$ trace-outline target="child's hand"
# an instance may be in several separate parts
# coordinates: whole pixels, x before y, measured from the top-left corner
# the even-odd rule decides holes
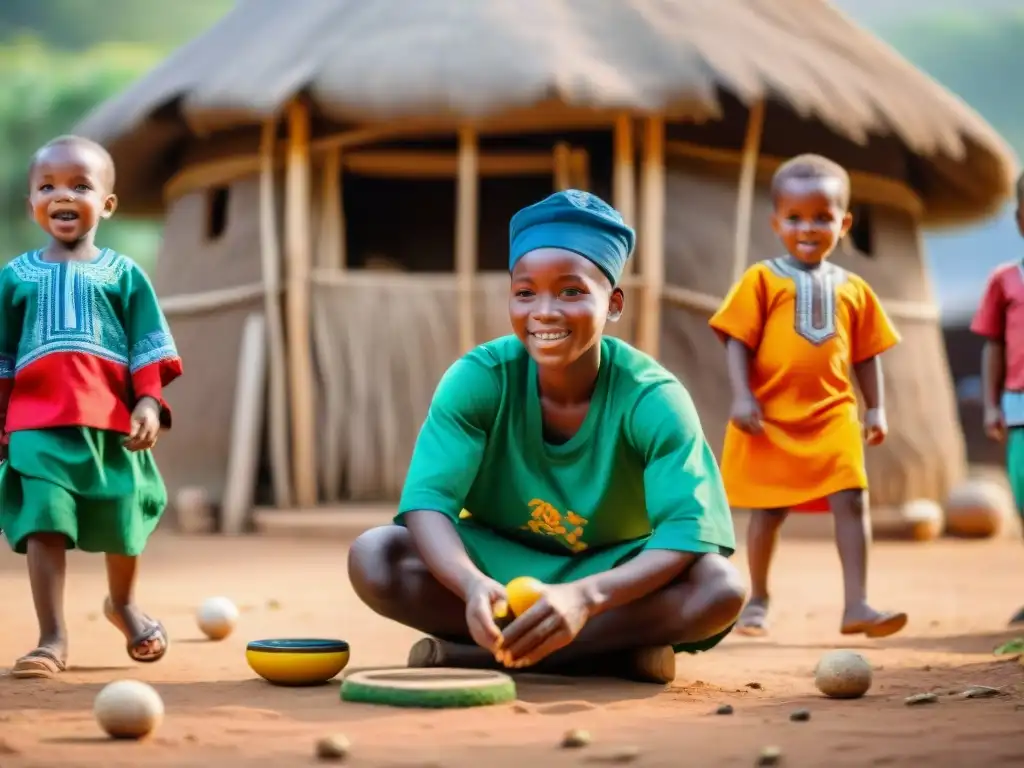
[[[501,633],[495,620],[507,614],[508,608],[508,601],[504,586],[488,577],[482,577],[468,590],[466,602],[466,621],[471,637],[479,646],[488,650],[496,657],[501,644]]]
[[[886,438],[888,431],[887,419],[884,410],[880,408],[876,408],[865,411],[863,429],[865,442],[870,446],[876,446],[882,443]]]
[[[735,399],[733,403],[730,415],[730,419],[737,428],[750,434],[759,434],[763,432],[763,427],[761,421],[761,409],[755,398],[751,395],[746,397]]]
[[[1004,442],[1006,435],[1006,426],[1003,412],[1000,407],[994,406],[985,408],[983,420],[984,428],[986,435],[991,439],[998,442]]]
[[[504,665],[514,668],[533,666],[551,654],[572,642],[583,628],[590,617],[590,604],[584,591],[577,583],[571,583],[547,586],[543,596],[504,630],[502,648],[499,652],[500,660]]]
[[[125,443],[125,447],[131,451],[138,451],[150,449],[155,446],[159,434],[160,426],[159,417],[161,406],[154,398],[146,396],[140,399],[133,411],[131,417],[131,432]]]

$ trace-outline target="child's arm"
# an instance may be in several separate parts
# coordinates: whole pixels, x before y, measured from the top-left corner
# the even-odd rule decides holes
[[[168,325],[151,282],[143,270],[133,262],[122,285],[126,322],[126,330],[129,346],[129,365],[135,402],[129,404],[133,411],[143,405],[144,398],[149,398],[157,404],[158,427],[171,428],[171,411],[163,396],[163,389],[182,373],[182,363]],[[133,420],[137,421],[140,413],[133,413]]]
[[[864,423],[865,441],[870,445],[877,445],[884,441],[888,431],[884,408],[884,377],[882,364],[880,356],[874,356],[854,364],[854,373],[864,401],[865,407]]]
[[[981,373],[984,410],[984,427],[987,435],[994,440],[1005,440],[1006,428],[1001,402],[1006,372],[1005,355],[1005,343],[992,339],[986,339],[982,354],[982,368]]]
[[[766,289],[763,274],[763,267],[755,265],[746,271],[740,280],[731,289],[716,312],[709,321],[709,325],[726,347],[727,368],[732,394],[732,408],[729,420],[741,430],[755,434],[762,431],[760,407],[750,389],[750,362],[761,341],[767,308]]]
[[[730,419],[739,429],[752,434],[763,432],[760,406],[750,388],[750,378],[749,369],[753,351],[742,342],[734,338],[729,338],[726,343],[727,368],[732,394],[732,403]]]
[[[7,459],[8,434],[6,430],[7,416],[10,400],[14,385],[16,359],[20,338],[22,317],[14,305],[13,294],[13,285],[10,279],[10,268],[4,268],[0,273],[0,459]]]
[[[501,390],[492,370],[476,359],[464,357],[451,366],[438,384],[425,421],[418,436],[408,470],[395,522],[406,527],[415,546],[431,575],[467,604],[467,623],[474,639],[479,645],[493,651],[501,637],[494,620],[494,613],[506,600],[503,586],[483,574],[471,560],[457,532],[456,523],[474,482],[486,449],[487,434],[496,416]]]
[[[1004,269],[999,268],[989,278],[984,292],[970,327],[972,332],[981,336],[985,339],[982,355],[981,370],[984,410],[984,428],[990,438],[1001,441],[1005,438],[1005,423],[1001,405],[1002,390],[1005,384],[1005,347],[1006,313],[1008,301],[1003,285]]]

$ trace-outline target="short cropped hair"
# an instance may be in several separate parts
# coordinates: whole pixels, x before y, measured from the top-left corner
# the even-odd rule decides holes
[[[844,209],[848,208],[850,199],[850,178],[848,172],[839,164],[823,156],[815,154],[802,154],[792,158],[781,165],[776,171],[772,179],[771,190],[773,198],[777,195],[785,182],[795,179],[808,180],[812,179],[816,180],[835,179],[841,183],[842,190],[839,196],[839,202]]]
[[[115,165],[112,157],[106,148],[97,142],[81,136],[68,134],[59,136],[47,142],[34,153],[29,168],[30,177],[39,159],[44,152],[52,148],[60,146],[76,146],[85,148],[95,153],[103,162],[106,167],[108,191],[112,191],[115,183]]]

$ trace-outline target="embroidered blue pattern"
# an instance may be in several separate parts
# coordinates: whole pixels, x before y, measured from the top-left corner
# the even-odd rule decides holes
[[[841,268],[827,262],[812,271],[802,270],[789,264],[781,257],[765,261],[768,267],[779,276],[793,280],[796,288],[795,303],[795,332],[817,346],[837,335],[836,306],[836,290],[846,279],[846,272]]]
[[[29,286],[34,286],[34,300],[26,302],[26,311],[34,309],[35,317],[25,317],[16,361],[13,366],[15,372],[50,354],[60,352],[81,352],[127,366],[132,373],[151,363],[177,356],[177,350],[161,316],[161,328],[138,339],[130,346],[128,324],[129,307],[122,306],[121,282],[134,265],[130,260],[106,248],[95,260],[88,262],[45,262],[38,252],[24,254],[11,262],[10,267],[18,279]],[[6,361],[0,356],[0,378],[4,375]]]

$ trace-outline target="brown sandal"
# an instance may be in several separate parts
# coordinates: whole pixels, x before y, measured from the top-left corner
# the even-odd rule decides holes
[[[128,639],[126,649],[128,656],[134,661],[141,663],[153,663],[163,658],[169,647],[169,638],[165,629],[161,622],[155,620],[145,614],[140,614],[143,621],[150,626],[135,637],[131,637],[121,617],[115,612],[111,602],[108,597],[104,604],[104,617]],[[141,649],[154,640],[158,640],[160,644],[160,649],[154,652],[147,652]]]
[[[11,676],[15,678],[28,679],[50,679],[65,671],[66,667],[65,661],[59,658],[50,650],[44,647],[35,649],[17,660],[11,671]]]

